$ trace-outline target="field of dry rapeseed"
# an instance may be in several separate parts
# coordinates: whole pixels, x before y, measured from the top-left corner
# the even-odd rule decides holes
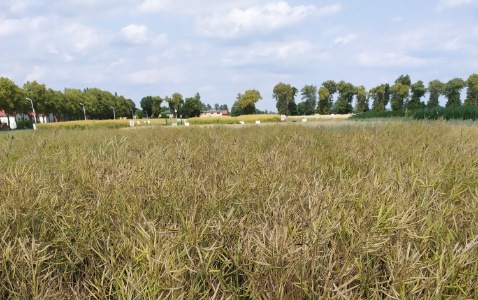
[[[478,127],[438,122],[401,122],[345,127],[320,127],[285,124],[275,126],[217,127],[153,127],[142,130],[56,130],[0,134],[0,299],[106,299],[299,299],[478,298]]]

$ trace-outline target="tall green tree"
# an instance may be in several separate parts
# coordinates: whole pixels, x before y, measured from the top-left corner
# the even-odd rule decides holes
[[[152,107],[151,114],[148,115],[152,117],[157,117],[159,118],[161,114],[161,105],[163,101],[163,99],[159,96],[150,97],[152,98]]]
[[[380,111],[384,111],[385,109],[385,103],[384,99],[386,98],[385,89],[385,85],[383,84],[381,85],[373,88],[369,90],[369,97],[374,100],[373,101],[372,106],[372,110],[377,112]]]
[[[147,97],[143,97],[140,101],[140,106],[142,110],[148,114],[148,115],[153,116],[153,107],[154,101],[152,96],[145,96]]]
[[[440,95],[444,95],[445,93],[445,84],[438,80],[431,80],[428,85],[429,99],[427,105],[427,107],[434,107],[439,106],[439,99]]]
[[[325,87],[329,92],[329,108],[331,112],[334,106],[334,101],[333,96],[336,92],[337,94],[337,83],[333,80],[328,80],[324,82],[323,81],[322,86]]]
[[[274,87],[273,92],[273,97],[276,101],[276,108],[278,109],[278,113],[281,114],[286,115],[290,115],[289,110],[288,104],[294,101],[294,92],[290,84],[279,83]]]
[[[466,105],[478,105],[478,74],[473,74],[471,75],[470,75],[466,82],[467,86],[467,96],[464,103]]]
[[[356,90],[353,84],[349,83],[346,82],[342,80],[337,85],[337,90],[339,94],[339,96],[335,104],[334,108],[334,112],[338,114],[346,114],[351,113],[353,109],[352,104],[352,102],[356,92]]]
[[[367,91],[363,85],[355,88],[355,92],[357,100],[355,111],[358,113],[363,112],[367,112],[369,109],[369,100]]]
[[[169,102],[169,106],[171,110],[171,113],[175,113],[177,118],[178,113],[179,114],[181,114],[180,109],[181,105],[184,104],[183,96],[182,95],[178,93],[174,93],[172,96],[172,97]]]
[[[319,88],[318,95],[319,93],[319,98],[317,112],[322,115],[330,114],[331,112],[330,99],[330,94],[328,89],[323,86]]]
[[[7,116],[7,122],[9,127],[11,128],[10,120],[9,116],[14,116],[17,111],[24,105],[25,101],[23,90],[18,87],[14,82],[7,78],[1,77],[0,80],[0,110],[4,110],[4,111]]]
[[[238,94],[237,100],[237,104],[240,110],[245,114],[254,114],[256,109],[255,105],[259,100],[263,99],[258,90],[252,89],[254,90],[248,90],[243,94]]]
[[[46,114],[48,109],[48,98],[49,94],[47,94],[47,90],[45,84],[40,84],[35,81],[31,82],[27,81],[28,82],[24,84],[23,89],[25,93],[26,98],[32,99],[34,104],[35,110],[37,115],[40,114]],[[19,112],[26,113],[27,111],[31,111],[31,106],[29,109],[28,105],[24,105],[26,106]]]
[[[403,110],[405,101],[409,95],[410,87],[409,85],[406,85],[400,82],[396,82],[393,86],[390,87],[391,105],[392,110],[395,111]],[[384,101],[384,108],[385,106],[385,102],[387,101]]]
[[[403,110],[405,102],[409,96],[410,92],[410,88],[411,82],[409,75],[400,75],[395,81],[394,85],[390,87],[387,83],[384,87],[384,95],[383,100],[385,109],[387,106],[390,99],[391,101],[391,107],[393,111]]]
[[[466,84],[462,79],[458,78],[454,78],[447,82],[445,88],[445,96],[447,99],[446,107],[455,106],[459,106],[461,105],[461,101],[460,97],[461,95],[461,91],[466,85]]]
[[[412,95],[410,101],[408,102],[407,109],[411,110],[416,109],[423,108],[425,107],[425,103],[421,101],[421,99],[425,94],[427,91],[426,87],[424,85],[423,81],[420,80],[410,86],[410,88]]]
[[[315,113],[315,111],[317,103],[317,87],[313,85],[306,85],[302,88],[301,93],[303,106],[304,107],[299,110],[303,110],[303,114],[307,115],[311,115]]]
[[[201,113],[201,104],[200,100],[196,97],[190,97],[185,99],[185,103],[182,110],[184,118],[185,117],[186,118],[199,117]]]

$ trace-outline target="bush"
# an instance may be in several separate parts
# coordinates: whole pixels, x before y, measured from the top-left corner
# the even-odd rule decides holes
[[[453,106],[444,108],[442,107],[438,107],[418,109],[411,112],[410,115],[413,119],[423,119],[436,120],[442,118],[446,120],[473,120],[473,121],[478,119],[478,106]]]
[[[17,124],[17,129],[33,129],[33,120],[19,120],[15,123]]]

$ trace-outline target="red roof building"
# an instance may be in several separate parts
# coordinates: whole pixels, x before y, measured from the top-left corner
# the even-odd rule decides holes
[[[0,113],[0,117],[6,117],[6,115],[3,109],[2,111],[1,109]]]
[[[227,115],[228,111],[226,110],[222,110],[222,115]]]

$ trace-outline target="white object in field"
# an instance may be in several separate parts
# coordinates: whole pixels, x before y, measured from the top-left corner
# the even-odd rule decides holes
[[[137,121],[137,125],[140,125],[140,123],[141,122]]]
[[[331,114],[331,118],[333,119],[334,118],[334,114]]]
[[[176,123],[172,123],[172,126],[178,126],[178,124]]]
[[[256,121],[256,124],[260,124],[261,122],[260,121]]]
[[[185,126],[189,127],[187,126],[190,126],[190,124],[186,122],[185,125]]]
[[[244,121],[240,121],[239,123],[243,125],[244,125]]]
[[[281,115],[281,120],[283,123],[286,119],[286,115]]]
[[[305,123],[307,122],[307,119],[302,119],[302,122]]]
[[[146,122],[150,125],[152,123],[149,121]]]
[[[135,126],[134,121],[130,121],[130,127],[134,127]]]
[[[36,130],[37,128],[36,129],[36,124],[33,124],[33,129]]]

